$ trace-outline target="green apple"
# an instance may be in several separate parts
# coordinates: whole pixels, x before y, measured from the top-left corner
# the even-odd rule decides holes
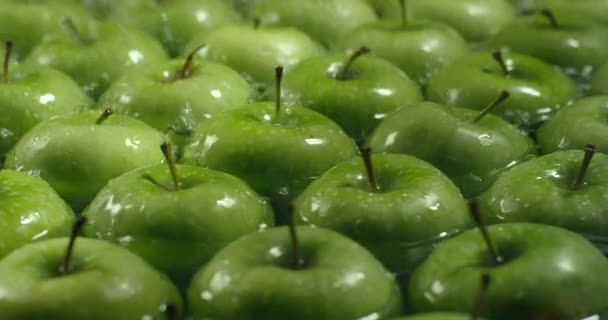
[[[11,41],[15,41],[15,57],[21,60],[25,58],[33,48],[41,41],[48,38],[63,34],[65,35],[67,31],[63,25],[63,20],[68,16],[79,29],[88,32],[97,26],[95,20],[87,15],[85,11],[74,4],[67,1],[45,1],[45,3],[29,3],[29,1],[5,0],[0,5],[0,42]]]
[[[554,115],[556,111],[572,102],[577,95],[576,86],[569,78],[550,65],[530,56],[509,52],[502,53],[498,51],[492,53],[488,52],[477,52],[456,61],[443,69],[432,79],[427,91],[429,100],[452,106],[476,109],[482,109],[501,90],[508,90],[512,96],[498,108],[494,109],[494,113],[502,117],[516,126],[532,132]]]
[[[5,168],[27,172],[33,175],[39,175],[51,185],[57,192],[76,212],[80,212],[111,179],[133,169],[155,165],[163,162],[163,156],[158,147],[164,140],[163,134],[140,121],[123,115],[113,115],[104,120],[107,110],[101,118],[98,111],[90,111],[82,113],[52,118],[40,123],[27,133],[6,156]]]
[[[232,174],[248,183],[257,193],[270,199],[278,223],[286,222],[286,209],[289,203],[313,181],[334,165],[357,156],[358,151],[356,145],[336,124],[324,116],[308,108],[283,106],[280,99],[283,68],[278,66],[275,70],[277,99],[276,103],[264,102],[245,106],[216,115],[196,130],[190,144],[185,146],[182,161],[187,164],[202,166]]]
[[[181,165],[173,168],[176,175],[174,181],[166,165],[161,165],[132,171],[111,180],[99,193],[84,213],[90,223],[85,232],[89,236],[110,241],[128,249],[143,258],[158,270],[166,274],[181,288],[186,288],[192,275],[218,251],[232,241],[243,235],[265,229],[273,225],[273,217],[271,207],[247,185],[233,176],[208,169]]]
[[[161,41],[164,46],[173,57],[182,52],[184,46],[195,36],[207,33],[220,26],[238,23],[241,19],[239,15],[229,4],[222,0],[173,0],[169,1],[138,1],[134,3],[130,1],[119,2],[114,9],[108,21],[143,30]]]
[[[554,14],[548,10],[542,10],[540,14],[518,18],[510,25],[506,27],[489,42],[493,48],[502,48],[534,56],[544,61],[561,67],[565,73],[582,82],[582,89],[586,90],[584,82],[588,81],[595,70],[608,60],[608,28],[597,25],[593,20],[568,12],[558,12]]]
[[[436,22],[415,20],[387,20],[361,26],[342,38],[339,46],[348,51],[354,51],[363,46],[369,47],[374,54],[391,62],[400,68],[409,76],[424,88],[435,73],[450,62],[465,55],[469,51],[466,42],[455,30],[445,25]]]
[[[36,46],[26,60],[39,65],[50,65],[70,75],[92,98],[97,98],[107,89],[110,84],[127,70],[135,67],[148,68],[165,61],[166,55],[162,47],[157,41],[146,34],[136,30],[127,29],[122,26],[108,23],[99,25],[97,29],[90,33],[86,33],[73,27],[68,27],[72,30],[71,35],[61,35],[54,37],[50,37]]]
[[[503,173],[496,181],[479,199],[480,209],[488,223],[517,222],[531,222],[557,226],[577,232],[599,241],[607,242],[608,222],[608,155],[599,153],[590,161],[595,150],[590,145],[585,152],[578,150],[558,151],[532,160]]]
[[[557,113],[555,117],[539,129],[537,135],[538,145],[541,153],[546,154],[563,149],[581,149],[585,144],[589,143],[594,144],[601,152],[608,152],[608,142],[606,138],[608,135],[608,125],[604,120],[608,114],[608,96],[591,96],[579,100]]]
[[[176,317],[182,315],[182,302],[177,290],[166,277],[155,270],[142,259],[127,250],[103,241],[90,239],[79,239],[75,244],[71,241],[73,250],[68,271],[64,271],[68,238],[59,238],[33,243],[17,249],[0,261],[0,290],[3,294],[0,300],[0,312],[3,320],[50,319],[124,320],[139,319],[161,320],[168,319],[166,312],[172,310]]]
[[[608,62],[599,67],[593,76],[590,83],[590,94],[603,95],[608,94]]]
[[[0,229],[0,258],[20,247],[31,242],[49,238],[68,236],[70,232],[70,227],[74,220],[74,214],[69,207],[45,181],[38,177],[30,176],[24,173],[8,170],[0,170],[0,214],[1,218]]]
[[[291,263],[294,251],[287,229],[283,227],[245,236],[232,243],[221,251],[195,275],[188,293],[188,305],[193,320],[212,319],[234,320],[247,319],[333,320],[338,319],[381,319],[401,314],[401,299],[399,291],[392,277],[372,255],[350,239],[328,230],[308,227],[297,227],[303,265],[297,268]]]
[[[328,47],[333,48],[341,38],[357,27],[377,20],[374,10],[365,0],[308,0],[304,1],[298,0],[258,0],[253,2],[249,16],[258,17],[264,24],[290,26],[300,29],[316,40]]]
[[[499,262],[491,262],[489,250],[478,230],[471,230],[443,242],[416,271],[410,283],[409,298],[414,310],[418,312],[450,311],[466,313],[475,300],[480,274],[489,273],[493,280],[487,291],[482,309],[482,315],[492,319],[579,319],[608,306],[608,302],[605,298],[608,294],[608,260],[584,238],[572,232],[552,226],[523,223],[506,223],[488,227],[487,234],[492,239],[501,258]]]
[[[392,154],[373,156],[373,166],[371,165],[372,157],[364,152],[364,158],[368,166],[368,180],[363,160],[357,158],[338,164],[316,180],[298,196],[294,203],[295,209],[295,219],[300,223],[334,230],[349,237],[368,249],[389,270],[395,273],[401,283],[405,283],[415,268],[430,253],[437,243],[469,228],[471,223],[467,207],[457,187],[439,170],[427,163],[411,156]]]
[[[343,55],[335,54],[309,59],[295,66],[290,73],[285,76],[283,95],[286,105],[298,105],[310,108],[330,118],[340,125],[349,136],[359,143],[363,143],[383,119],[389,114],[401,107],[419,102],[423,99],[420,90],[414,82],[398,68],[387,61],[377,57],[367,55],[359,57],[368,51],[365,46],[346,59]]]
[[[203,121],[222,111],[247,103],[253,96],[253,91],[249,84],[239,73],[224,65],[210,61],[192,60],[192,53],[185,61],[172,61],[143,70],[138,69],[129,71],[113,83],[110,87],[99,99],[98,106],[102,108],[112,106],[114,112],[128,115],[141,120],[163,132],[170,128],[181,136],[186,135]]]
[[[257,26],[252,24],[251,26],[235,25],[218,28],[206,35],[197,37],[186,47],[185,54],[190,53],[194,48],[206,43],[206,47],[198,52],[197,57],[219,62],[229,66],[242,73],[245,78],[252,83],[257,90],[261,92],[265,91],[268,85],[273,82],[272,71],[278,64],[284,66],[287,73],[295,65],[302,61],[322,54],[324,50],[319,44],[297,29],[287,27]]]
[[[454,181],[466,198],[474,197],[488,188],[503,171],[533,157],[536,153],[534,143],[522,132],[498,117],[469,109],[450,107],[429,102],[425,102],[420,104],[399,110],[384,120],[370,138],[370,145],[375,152],[409,154],[431,163]]]
[[[80,112],[93,103],[90,99],[70,77],[49,67],[26,64],[16,64],[9,66],[8,53],[5,60],[5,67],[1,74],[0,87],[0,104],[3,110],[3,117],[0,117],[0,159],[4,156],[17,142],[24,134],[41,121],[57,116]]]

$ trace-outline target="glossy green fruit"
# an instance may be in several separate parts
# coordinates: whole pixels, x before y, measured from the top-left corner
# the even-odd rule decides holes
[[[150,166],[162,163],[163,156],[159,148],[164,139],[161,133],[142,122],[123,115],[112,115],[101,124],[95,124],[100,114],[97,110],[83,113],[53,118],[42,122],[29,131],[6,156],[5,167],[34,175],[38,175],[48,182],[67,203],[77,212],[82,210],[106,184],[109,180],[133,169]]]
[[[584,98],[558,112],[554,118],[538,130],[537,138],[540,151],[545,154],[564,149],[581,149],[587,144],[594,144],[601,152],[608,153],[608,123],[604,120],[608,114],[608,96],[593,96]]]
[[[383,119],[389,114],[401,107],[419,102],[423,99],[420,90],[412,80],[398,68],[387,61],[373,56],[367,56],[359,57],[350,67],[343,80],[342,73],[347,56],[335,54],[306,60],[295,67],[284,79],[282,91],[286,105],[308,107],[330,118],[343,128],[346,133],[359,143],[363,143]]]
[[[26,60],[41,65],[50,65],[68,74],[93,98],[97,98],[108,88],[110,84],[127,70],[134,67],[149,68],[166,60],[166,54],[161,45],[153,38],[137,30],[131,30],[119,25],[111,24],[100,24],[98,28],[88,34],[81,30],[81,36],[77,37],[73,34],[50,37],[36,46]]]
[[[31,242],[49,238],[68,236],[74,220],[74,214],[69,207],[44,180],[22,173],[10,170],[0,170],[0,220],[0,258],[23,245]]]
[[[114,9],[109,21],[142,30],[159,40],[173,57],[182,52],[183,48],[193,37],[205,34],[218,27],[240,22],[241,18],[233,8],[223,0],[183,0],[161,1],[130,1],[119,2]]]
[[[341,39],[340,48],[350,51],[358,50],[361,46],[368,46],[373,53],[391,62],[400,68],[409,76],[424,88],[435,73],[450,62],[465,55],[469,51],[466,42],[455,30],[445,25],[436,22],[412,20],[404,27],[401,21],[393,20],[388,20],[361,26]]]
[[[141,120],[163,132],[169,129],[182,135],[188,135],[203,121],[222,111],[245,104],[253,95],[253,91],[245,79],[241,77],[239,73],[221,64],[209,61],[194,61],[187,76],[181,77],[184,61],[180,60],[175,60],[144,70],[132,70],[121,77],[103,94],[98,103],[99,108],[112,107],[115,112],[128,115]]]
[[[65,238],[42,241],[22,247],[0,261],[0,290],[3,294],[0,300],[0,312],[3,320],[31,320],[42,319],[55,320],[72,319],[105,320],[109,319],[124,320],[141,319],[162,320],[167,319],[165,311],[170,305],[178,317],[182,315],[182,301],[176,289],[167,278],[155,270],[139,257],[126,250],[103,241],[88,239],[78,239],[75,244],[71,271],[66,274],[59,273],[69,240]]]
[[[555,152],[532,160],[503,173],[496,181],[493,186],[482,195],[479,200],[480,209],[487,223],[518,222],[530,222],[557,226],[580,233],[592,239],[602,240],[608,243],[608,155],[597,153],[592,160],[584,180],[580,186],[575,185],[585,154],[581,149]]]
[[[311,184],[294,202],[295,218],[298,223],[331,229],[347,236],[364,246],[380,260],[388,270],[394,272],[402,283],[406,281],[414,269],[439,242],[469,228],[471,223],[467,207],[457,187],[441,172],[426,162],[410,156],[390,154],[391,155],[374,155],[372,159],[375,175],[378,181],[379,191],[373,190],[368,180],[362,159],[356,158],[335,166]]]
[[[319,228],[299,227],[297,231],[305,265],[302,269],[293,269],[290,265],[292,251],[288,230],[284,227],[248,235],[232,243],[215,256],[212,261],[195,275],[189,290],[189,308],[193,320],[212,319],[232,320],[251,319],[329,320],[340,319],[381,319],[399,314],[401,310],[401,299],[399,291],[392,278],[375,258],[356,243],[336,233]]]
[[[179,190],[175,190],[166,164],[132,171],[110,181],[95,198],[84,213],[90,224],[85,230],[85,234],[96,238],[110,241],[128,249],[147,261],[158,270],[165,273],[181,288],[186,288],[192,275],[218,251],[232,241],[243,235],[273,226],[273,218],[270,206],[243,182],[227,174],[203,168],[186,166],[177,166],[181,186]]]
[[[471,230],[442,243],[416,271],[410,284],[409,297],[415,310],[419,312],[451,311],[468,312],[479,290],[479,283],[482,273],[488,272],[492,280],[484,299],[482,314],[491,319],[519,319],[523,320],[542,319],[579,319],[608,306],[608,302],[605,298],[608,293],[608,260],[585,239],[574,233],[556,227],[523,223],[512,223],[488,227],[489,234],[503,259],[502,263],[492,266],[489,262],[488,250],[478,230]]]
[[[332,49],[340,39],[358,26],[376,21],[377,17],[369,4],[364,0],[308,0],[304,1],[298,0],[258,0],[253,2],[249,16],[261,18],[262,24],[290,26],[303,31],[316,40]]]
[[[258,103],[225,112],[217,115],[196,130],[192,142],[184,147],[182,162],[226,172],[242,179],[261,195],[269,198],[274,209],[278,223],[286,222],[285,210],[287,205],[314,180],[336,164],[354,157],[359,153],[354,143],[334,122],[309,109],[301,107],[286,107],[282,109],[277,120],[274,103]]]
[[[518,127],[533,131],[545,121],[549,120],[560,108],[570,104],[577,94],[576,86],[570,79],[552,66],[530,56],[514,53],[504,53],[502,57],[510,73],[505,74],[498,62],[494,60],[490,52],[478,52],[458,60],[443,69],[432,79],[428,89],[428,99],[434,101],[446,104],[450,106],[463,107],[481,110],[487,106],[502,89],[510,92],[510,98],[492,111]]]
[[[80,112],[92,104],[90,99],[70,77],[58,71],[48,67],[19,64],[10,67],[8,82],[0,81],[0,104],[3,110],[0,119],[0,158],[13,147],[24,134],[41,121],[57,116]],[[0,75],[3,79],[5,75],[0,71]]]
[[[478,115],[478,111],[461,108],[452,108],[429,102],[425,102],[414,106],[397,111],[382,122],[370,139],[370,144],[374,152],[409,154],[431,163],[454,181],[466,198],[474,197],[488,188],[503,171],[533,157],[536,153],[534,143],[522,132],[501,119],[492,115],[487,115],[477,122],[473,120]]]
[[[490,46],[494,48],[502,48],[534,56],[546,62],[561,67],[563,71],[577,80],[588,81],[595,70],[608,60],[608,29],[598,25],[591,19],[568,12],[555,12],[558,28],[553,27],[549,19],[539,14],[517,18],[512,24],[506,27],[490,41]]]
[[[276,66],[282,65],[287,73],[295,65],[302,61],[323,54],[323,48],[305,34],[294,28],[263,26],[256,28],[252,26],[243,26],[235,25],[222,27],[215,30],[206,35],[195,37],[185,49],[183,54],[188,54],[195,48],[203,44],[207,46],[198,53],[198,57],[222,63],[238,71],[260,91],[264,91],[268,85],[273,82],[273,71]]]

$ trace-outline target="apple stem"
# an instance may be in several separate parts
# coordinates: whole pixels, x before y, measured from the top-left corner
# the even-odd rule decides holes
[[[13,48],[13,42],[11,41],[6,41],[5,44],[5,51],[3,67],[3,78],[4,82],[9,82],[10,77],[9,76],[9,68],[10,60]]]
[[[196,54],[201,50],[206,47],[206,44],[202,44],[197,47],[190,52],[186,58],[180,72],[180,78],[182,79],[186,78],[190,76],[192,72],[192,66],[193,60]]]
[[[401,19],[402,27],[407,27],[408,23],[407,5],[406,0],[399,0],[400,10]]]
[[[284,70],[283,66],[278,65],[275,69],[275,121],[279,121],[278,120],[281,114],[282,108],[282,104],[281,97],[283,72]]]
[[[77,27],[73,21],[70,17],[64,17],[62,21],[63,25],[67,28],[69,32],[79,45],[87,45],[88,43],[87,39],[86,39]]]
[[[590,165],[591,161],[595,154],[596,154],[597,150],[595,146],[591,144],[587,144],[584,149],[584,157],[580,168],[578,173],[577,178],[574,184],[574,188],[577,189],[581,187],[584,181],[587,172]]]
[[[372,152],[371,147],[362,147],[361,150],[361,156],[362,156],[366,171],[371,190],[374,192],[381,192],[374,170],[372,160]]]
[[[166,316],[166,320],[176,320],[178,319],[177,308],[176,306],[172,304],[168,304],[166,307],[164,312]]]
[[[540,14],[546,17],[549,21],[551,25],[554,29],[559,29],[559,25],[555,16],[552,10],[547,8],[545,8],[540,10]]]
[[[59,270],[61,274],[67,274],[70,270],[70,266],[73,254],[75,242],[76,238],[80,235],[81,231],[87,220],[84,215],[80,215],[74,224],[70,236],[69,241],[64,258],[63,262]]]
[[[349,78],[350,70],[354,62],[360,57],[364,55],[369,53],[371,51],[368,47],[362,46],[356,51],[351,55],[349,56],[347,60],[339,71],[336,78],[339,80],[345,80]]]
[[[503,57],[502,52],[503,51],[497,50],[493,52],[492,51],[492,56],[495,61],[497,61],[503,71],[504,75],[507,76],[510,74],[510,71]]]
[[[489,274],[483,273],[481,277],[481,283],[480,288],[474,301],[473,307],[471,311],[471,320],[475,320],[479,319],[486,295],[487,295],[487,291],[491,282],[491,278]]]
[[[477,226],[481,234],[489,252],[492,259],[492,264],[495,265],[502,263],[502,258],[498,254],[485,225],[479,210],[478,203],[474,200],[469,201],[469,202],[469,207],[471,215]]]
[[[253,18],[253,26],[254,30],[256,30],[260,28],[261,24],[261,19],[257,17],[255,18]]]
[[[292,259],[291,264],[292,268],[296,270],[301,269],[304,265],[304,261],[301,254],[299,239],[297,235],[297,232],[295,220],[295,209],[293,204],[289,204],[288,208],[289,224],[288,223],[289,230],[292,249]]]
[[[510,93],[506,90],[502,90],[496,100],[495,100],[487,106],[473,119],[473,123],[477,123],[478,122],[494,109],[501,104],[507,99],[510,97]]]
[[[109,108],[104,109],[100,116],[98,118],[95,123],[96,125],[100,125],[108,119],[113,113],[113,112],[112,108],[108,107]]]
[[[170,144],[166,142],[161,145],[161,150],[168,165],[170,173],[172,178],[174,188],[174,192],[180,189],[181,185],[179,177],[177,171],[176,163],[174,158],[173,155],[172,148],[171,144]]]

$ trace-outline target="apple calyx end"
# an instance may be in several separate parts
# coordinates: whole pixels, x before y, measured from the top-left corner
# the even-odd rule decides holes
[[[561,28],[560,27],[555,16],[555,15],[551,9],[547,8],[543,8],[538,11],[542,16],[543,16],[547,18],[552,27],[552,28],[557,29]]]
[[[481,120],[488,114],[510,97],[510,92],[506,90],[502,90],[499,94],[497,98],[487,106],[474,118],[472,122],[475,123],[479,122]]]
[[[75,222],[72,228],[68,244],[64,258],[59,270],[60,275],[65,275],[71,271],[71,262],[73,255],[74,248],[76,239],[80,234],[83,228],[87,221],[86,217],[84,215],[80,215]]]
[[[489,253],[491,258],[490,265],[494,266],[498,265],[503,262],[502,258],[498,253],[492,241],[479,209],[479,206],[476,200],[472,199],[468,203],[470,214],[478,228]]]
[[[575,190],[579,188],[583,185],[588,170],[592,160],[594,156],[597,152],[596,146],[592,144],[587,144],[584,148],[584,156],[579,169],[577,177],[573,186]]]
[[[179,76],[180,79],[184,79],[190,77],[192,73],[193,63],[194,58],[198,52],[205,48],[207,44],[201,44],[195,48],[188,54],[180,71]]]
[[[9,71],[10,61],[13,49],[13,42],[9,40],[5,42],[5,52],[3,64],[3,81],[5,82],[9,82],[10,78]]]
[[[360,149],[361,156],[363,160],[366,172],[368,183],[369,181],[370,190],[375,193],[379,192],[381,191],[375,172],[373,165],[372,158],[372,150],[370,146],[365,146]]]
[[[177,191],[181,189],[181,184],[177,170],[176,163],[174,158],[171,144],[165,141],[160,147],[161,150],[169,168],[169,169],[173,184],[173,191]]]
[[[113,113],[113,109],[109,107],[105,109],[104,109],[100,116],[98,118],[95,123],[96,125],[100,125],[104,123]]]
[[[342,65],[342,66],[338,72],[335,76],[335,80],[350,80],[353,76],[351,72],[351,68],[354,63],[358,58],[371,52],[371,49],[365,46],[359,47],[359,49],[352,53]]]

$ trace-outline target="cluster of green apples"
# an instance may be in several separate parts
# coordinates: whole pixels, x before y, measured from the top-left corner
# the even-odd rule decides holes
[[[0,39],[5,45],[0,77],[0,320],[182,320],[453,320],[476,319],[563,320],[608,319],[608,154],[608,72],[608,0],[1,0],[0,5]]]

